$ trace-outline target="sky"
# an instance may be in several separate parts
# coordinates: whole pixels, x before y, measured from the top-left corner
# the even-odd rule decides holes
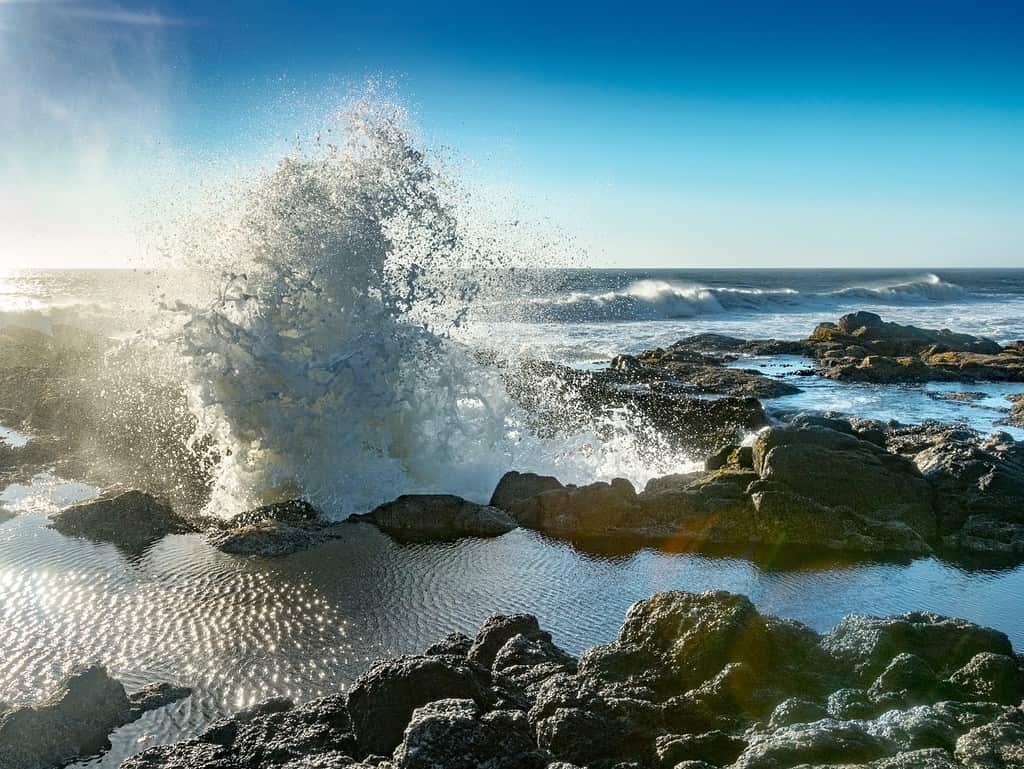
[[[743,2],[609,3],[235,2],[108,3],[101,0],[0,0],[0,266],[118,266],[139,261],[155,221],[209,180],[276,158],[290,138],[313,131],[321,118],[371,79],[384,82],[410,109],[425,142],[452,148],[471,183],[521,205],[582,247],[590,265],[642,267],[1024,267],[1024,3],[995,2]]]

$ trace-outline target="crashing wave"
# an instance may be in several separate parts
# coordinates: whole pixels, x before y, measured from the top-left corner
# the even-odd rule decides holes
[[[887,285],[849,287],[825,293],[803,293],[792,288],[762,289],[730,287],[711,287],[652,279],[638,280],[622,290],[590,293],[577,291],[553,297],[534,300],[526,312],[531,319],[562,322],[603,321],[641,321],[682,319],[729,313],[783,312],[809,310],[827,310],[858,302],[892,305],[907,305],[963,299],[968,296],[962,287],[942,280],[933,273],[920,278]]]
[[[585,433],[546,441],[531,434],[505,390],[499,370],[480,362],[471,350],[453,338],[477,292],[474,276],[501,261],[457,221],[446,181],[410,141],[401,109],[366,100],[353,107],[336,142],[324,142],[286,158],[242,192],[244,203],[237,213],[216,215],[214,229],[193,240],[199,262],[229,263],[217,300],[207,308],[190,307],[179,343],[186,363],[190,402],[198,421],[196,436],[210,437],[218,460],[208,512],[223,514],[299,494],[336,515],[365,510],[402,493],[442,491],[485,500],[501,474],[512,467],[550,472],[574,481],[623,475],[639,482],[655,474],[679,469],[682,458],[639,448],[656,442],[631,434],[626,420],[613,441]]]

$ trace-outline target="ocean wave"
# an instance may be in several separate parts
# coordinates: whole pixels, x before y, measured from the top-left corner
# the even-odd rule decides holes
[[[765,289],[730,287],[712,287],[652,279],[639,280],[620,290],[601,292],[578,291],[551,297],[538,298],[529,303],[526,315],[532,319],[566,322],[601,321],[643,321],[691,318],[729,313],[785,312],[838,308],[848,305],[868,306],[872,304],[903,305],[945,302],[966,299],[969,295],[961,286],[944,281],[933,273],[896,283],[849,287],[821,293],[803,292],[789,288]]]

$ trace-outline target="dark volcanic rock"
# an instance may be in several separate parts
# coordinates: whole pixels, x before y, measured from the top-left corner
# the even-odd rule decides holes
[[[579,487],[560,485],[555,479],[509,473],[494,494],[519,523],[559,537],[586,542],[622,540],[660,544],[677,549],[745,550],[750,547],[796,547],[885,554],[924,554],[940,548],[1018,559],[1024,555],[1024,445],[1002,432],[983,438],[965,428],[929,424],[914,426],[802,414],[758,434],[752,447],[725,444],[707,458],[704,471],[652,478],[640,494],[625,479]]]
[[[268,505],[241,513],[226,521],[211,520],[207,535],[208,542],[225,553],[250,556],[277,557],[312,548],[327,540],[329,523],[323,520],[318,510],[306,501],[296,499]]]
[[[1024,427],[1024,392],[1012,395],[1006,397],[1011,403],[1011,408],[1010,413],[1007,419],[1007,423],[1021,427]]]
[[[230,719],[217,722],[197,738],[176,744],[151,748],[123,762],[122,769],[274,769],[278,767],[321,769],[349,766],[355,763],[351,757],[358,752],[343,695],[333,695],[296,707],[288,700],[272,700],[240,712]]]
[[[477,769],[482,766],[491,769],[541,769],[549,764],[550,758],[539,750],[534,742],[531,728],[522,711],[496,710],[484,713],[475,701],[463,699],[445,699],[431,702],[413,712],[400,744],[394,754],[394,765],[399,769]]]
[[[490,500],[490,505],[506,510],[510,509],[511,505],[520,500],[524,500],[550,490],[559,490],[565,487],[557,479],[551,476],[544,476],[533,473],[522,473],[515,471],[510,471],[503,475],[494,491]]]
[[[60,766],[78,758],[101,752],[109,747],[108,735],[115,729],[139,717],[142,713],[188,696],[191,690],[163,685],[151,687],[130,698],[121,684],[108,676],[104,668],[96,666],[87,669],[68,678],[51,698],[33,706],[20,707],[0,713],[0,765],[5,769],[37,769]]]
[[[140,553],[166,535],[194,532],[195,528],[186,520],[178,515],[165,503],[144,492],[132,490],[123,492],[112,492],[67,508],[54,516],[49,526],[66,535],[84,537],[94,540],[113,543],[129,553]]]
[[[556,647],[532,615],[497,615],[487,620],[473,640],[458,635],[439,645],[435,656],[401,658],[377,664],[357,682],[347,702],[340,695],[293,708],[289,701],[273,701],[216,724],[194,741],[153,748],[123,764],[125,769],[436,769],[528,769],[708,767],[779,769],[955,769],[1020,766],[1024,713],[1016,706],[1024,695],[1021,664],[1003,635],[961,620],[918,613],[888,618],[848,617],[825,637],[795,622],[760,614],[746,597],[723,592],[695,594],[678,591],[658,594],[631,607],[615,642],[588,650],[578,662]]]
[[[496,697],[491,690],[491,674],[487,668],[459,657],[433,656],[407,656],[374,665],[356,684],[349,695],[348,706],[357,740],[364,753],[390,755],[399,743],[415,709],[440,699],[469,699],[482,706],[492,705]]]
[[[369,522],[399,540],[424,541],[437,541],[452,540],[463,537],[492,537],[507,533],[517,527],[516,522],[503,510],[493,506],[480,505],[452,495],[436,494],[407,494],[382,505],[365,515],[352,515],[349,520]]]

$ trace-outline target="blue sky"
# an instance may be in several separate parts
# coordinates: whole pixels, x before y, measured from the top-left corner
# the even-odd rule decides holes
[[[135,248],[137,200],[159,180],[159,195],[175,197],[175,178],[271,157],[289,137],[312,129],[320,116],[368,78],[394,79],[428,141],[453,147],[479,184],[502,187],[586,248],[591,263],[636,266],[1024,266],[1024,4],[994,2],[727,2],[543,4],[304,3],[166,2],[148,5],[0,0],[0,127],[5,133],[0,162],[0,263],[116,264]]]

